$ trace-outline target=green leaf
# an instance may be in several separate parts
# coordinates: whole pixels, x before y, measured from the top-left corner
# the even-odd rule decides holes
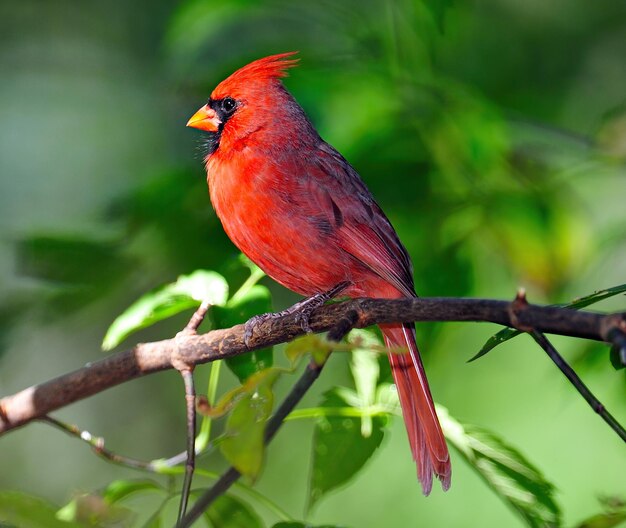
[[[490,337],[477,354],[468,360],[468,363],[476,360],[480,358],[485,355],[497,346],[523,333],[519,330],[510,328],[505,328],[494,335]]]
[[[576,299],[569,303],[552,305],[550,306],[575,309],[581,309],[620,294],[626,292],[626,284],[621,285],[598,291],[586,296]],[[505,328],[489,338],[478,353],[467,362],[474,361],[485,355],[497,346],[524,332],[510,328]]]
[[[249,505],[240,499],[230,495],[222,495],[216,500],[206,512],[206,516],[210,521],[214,528],[263,528],[264,525],[261,519]]]
[[[307,334],[288,343],[285,349],[285,355],[293,366],[305,355],[311,355],[316,362],[321,363],[335,347],[336,349],[338,344],[332,344],[316,334]]]
[[[373,348],[382,345],[375,334],[366,330],[352,330],[347,340],[358,348],[352,349],[350,367],[354,380],[360,407],[369,407],[374,404],[376,397],[377,384],[379,376],[378,352],[373,351]],[[369,437],[372,432],[372,417],[364,415],[361,420],[361,434],[365,437]]]
[[[57,508],[50,503],[40,498],[32,496],[16,491],[0,491],[0,526],[8,525],[23,528],[79,528],[78,524],[57,518]]]
[[[561,520],[560,509],[554,497],[555,488],[521,453],[490,432],[476,426],[464,425],[453,419],[445,408],[437,405],[437,411],[445,436],[449,442],[470,465],[473,469],[477,471],[495,493],[515,510],[526,522],[529,526],[539,528],[560,526]]]
[[[267,369],[269,370],[252,375],[246,382],[248,386],[258,378],[262,381],[257,384],[254,391],[246,392],[234,405],[227,421],[224,434],[219,443],[222,454],[240,473],[253,479],[258,475],[262,467],[265,449],[264,440],[265,427],[273,406],[273,395],[271,387],[280,374],[279,369]]]
[[[380,445],[384,435],[383,430],[386,420],[378,417],[372,419],[372,430],[370,436],[366,438],[361,434],[359,418],[325,416],[317,419],[313,439],[312,465],[309,481],[309,493],[307,510],[310,510],[325,494],[347,482],[358,473]],[[325,407],[344,407],[346,402],[334,390],[325,394],[322,404]]]
[[[255,315],[270,312],[272,308],[270,290],[260,285],[254,285],[241,295],[234,296],[225,306],[215,307],[212,313],[213,320],[217,328],[228,328],[246,321]],[[226,363],[231,370],[242,382],[255,373],[273,366],[273,348],[270,347],[226,359]]]
[[[217,306],[225,304],[228,294],[228,286],[224,278],[217,273],[210,271],[198,270],[188,275],[180,276],[177,281],[154,290],[142,296],[116,318],[107,331],[101,347],[105,350],[110,350],[119,344],[131,334],[190,308],[197,308],[201,302],[207,302],[212,305]]]
[[[591,294],[574,300],[567,304],[558,305],[566,308],[581,309],[612,297],[619,294],[626,292],[626,284],[622,284],[617,286],[595,292]]]
[[[149,480],[118,480],[109,484],[102,492],[102,497],[107,503],[112,504],[121,501],[134,494],[145,492],[154,492],[165,493],[166,491],[159,483]]]

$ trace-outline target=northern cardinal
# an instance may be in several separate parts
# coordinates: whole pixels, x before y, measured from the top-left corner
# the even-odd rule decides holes
[[[298,63],[291,52],[261,58],[239,69],[215,88],[206,104],[189,119],[187,126],[208,132],[207,177],[212,203],[230,239],[270,277],[295,292],[322,301],[341,291],[349,297],[396,298],[415,296],[410,257],[389,221],[355,170],[337,150],[321,139],[303,110],[281,82],[287,71]],[[425,496],[431,492],[433,474],[440,480],[445,491],[449,488],[451,477],[449,454],[435,410],[429,387],[416,343],[414,324],[380,325],[387,347],[409,349],[406,354],[390,353],[389,357],[403,412],[413,457],[417,464],[418,476]]]

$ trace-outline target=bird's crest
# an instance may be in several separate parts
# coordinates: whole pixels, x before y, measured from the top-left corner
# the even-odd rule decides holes
[[[255,81],[269,81],[287,76],[287,70],[297,65],[300,59],[288,59],[298,52],[293,51],[269,56],[254,61],[244,66],[235,72],[217,86],[212,95],[213,99],[228,95],[235,96],[234,92],[242,90],[246,86]]]
[[[240,80],[244,78],[251,78],[255,79],[266,78],[279,78],[287,76],[287,70],[297,65],[300,59],[287,59],[297,53],[296,51],[273,55],[256,60],[244,66],[232,74],[229,78]]]

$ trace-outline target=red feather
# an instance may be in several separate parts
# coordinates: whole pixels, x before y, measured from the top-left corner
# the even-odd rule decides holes
[[[211,140],[215,147],[205,160],[212,203],[229,237],[245,254],[270,276],[286,287],[303,295],[326,292],[345,280],[351,284],[344,293],[353,297],[399,298],[415,296],[410,258],[390,223],[357,173],[337,151],[320,138],[301,108],[279,81],[297,61],[289,58],[294,53],[286,53],[261,59],[243,67],[217,86],[209,102],[219,119],[219,127]],[[416,343],[413,324],[381,326],[388,347],[402,347],[408,350],[406,354],[390,354],[390,360],[407,428],[412,453],[418,467],[418,476],[426,495],[431,491],[433,473],[441,481],[444,489],[450,486],[451,470],[448,450],[440,427]],[[233,114],[220,110],[219,101],[231,97],[238,103]]]

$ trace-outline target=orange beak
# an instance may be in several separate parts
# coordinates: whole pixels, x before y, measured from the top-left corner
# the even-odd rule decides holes
[[[215,111],[207,105],[205,105],[198,110],[187,122],[186,126],[209,132],[217,132],[221,123]]]

